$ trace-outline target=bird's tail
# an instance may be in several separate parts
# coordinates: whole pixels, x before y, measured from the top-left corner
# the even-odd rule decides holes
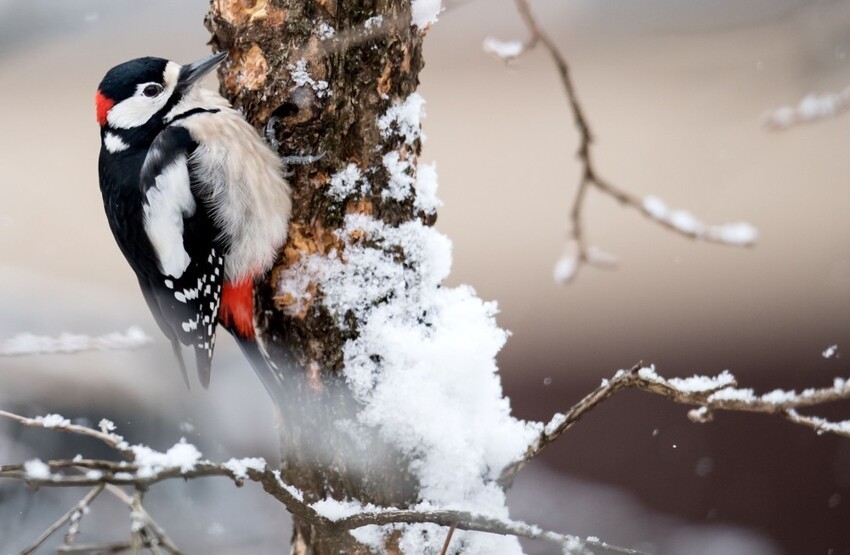
[[[279,406],[282,402],[286,391],[281,373],[274,363],[263,350],[258,342],[253,338],[248,339],[233,330],[229,330],[239,346],[244,355],[248,360],[254,371],[274,403]]]
[[[190,384],[186,367],[184,359],[182,355],[181,346],[176,336],[172,336],[171,341],[172,347],[174,355],[177,360],[184,382],[188,390],[190,390]]]
[[[258,337],[255,307],[255,283],[252,279],[248,278],[238,282],[225,282],[223,286],[221,308],[219,315],[219,322],[232,335],[275,404],[280,407],[285,391],[281,371],[263,348],[262,339]]]

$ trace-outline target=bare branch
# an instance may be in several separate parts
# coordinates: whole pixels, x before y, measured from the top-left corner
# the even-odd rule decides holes
[[[80,514],[81,516],[87,509],[89,505],[103,490],[105,486],[102,484],[95,486],[76,504],[61,517],[49,527],[30,545],[21,551],[21,555],[27,555],[32,553],[57,531],[67,523],[71,522],[77,514],[77,522]]]
[[[758,396],[752,389],[738,388],[734,376],[727,371],[713,377],[699,376],[684,379],[676,378],[666,379],[657,374],[654,368],[638,364],[627,370],[618,371],[610,380],[604,380],[600,386],[573,406],[565,414],[557,413],[541,432],[535,443],[531,445],[523,458],[509,466],[503,472],[499,482],[506,483],[529,461],[538,455],[586,414],[607,398],[624,389],[635,389],[663,396],[675,402],[696,407],[687,414],[693,422],[707,422],[712,419],[714,411],[754,412],[779,416],[791,422],[813,428],[819,433],[830,433],[850,438],[850,420],[835,422],[816,417],[800,415],[796,409],[815,406],[835,401],[850,399],[850,380],[835,378],[832,387],[806,389],[800,393],[778,389]]]
[[[738,222],[719,225],[706,225],[684,210],[670,210],[655,197],[639,197],[614,185],[600,176],[594,163],[592,150],[594,137],[584,109],[579,100],[566,59],[549,36],[542,29],[531,11],[528,0],[515,0],[516,7],[530,35],[525,43],[505,42],[489,39],[485,42],[485,49],[495,54],[506,61],[511,61],[541,45],[552,59],[558,71],[567,98],[573,121],[579,136],[579,146],[576,153],[581,165],[581,175],[569,212],[570,229],[567,246],[555,269],[555,280],[564,283],[571,281],[583,265],[587,264],[602,268],[612,267],[612,257],[598,257],[585,238],[582,216],[588,189],[592,188],[616,200],[623,205],[635,209],[650,220],[675,233],[691,239],[731,246],[753,246],[759,234],[754,227],[744,222]]]
[[[145,522],[145,526],[152,532],[157,542],[167,549],[174,555],[181,555],[181,551],[166,533],[162,527],[152,518],[142,505],[139,505],[138,510]],[[133,497],[130,496],[119,487],[108,483],[106,486],[107,491],[132,508],[133,504]]]
[[[57,553],[61,554],[68,553],[95,553],[99,555],[106,554],[122,553],[131,550],[133,547],[131,543],[125,542],[117,542],[106,544],[92,544],[69,546],[61,546],[57,548]],[[140,547],[147,548],[151,548],[150,543],[145,543]]]

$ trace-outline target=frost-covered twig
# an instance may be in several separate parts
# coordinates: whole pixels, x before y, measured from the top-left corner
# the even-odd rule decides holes
[[[106,544],[84,544],[68,546],[61,546],[55,549],[58,554],[72,553],[107,554],[121,553],[132,550],[134,546],[128,542],[115,542]],[[140,546],[146,549],[150,549],[153,545],[149,542],[145,542]]]
[[[63,526],[68,523],[78,522],[82,514],[88,511],[88,507],[93,500],[102,492],[105,486],[100,484],[95,486],[76,504],[61,517],[49,527],[31,544],[21,551],[21,555],[27,555],[33,552]],[[70,543],[66,536],[66,545]],[[72,539],[74,535],[69,534]]]
[[[0,343],[0,356],[23,356],[27,355],[60,353],[65,354],[89,351],[100,351],[133,349],[142,347],[152,343],[152,339],[139,328],[134,326],[130,328],[125,332],[117,332],[95,337],[74,334],[64,333],[57,337],[39,336],[27,333],[19,334]]]
[[[163,528],[154,520],[146,510],[143,505],[139,505],[138,510],[145,522],[146,527],[152,532],[158,543],[170,551],[173,555],[180,555],[181,552],[172,539],[167,534]],[[106,484],[107,491],[120,500],[132,508],[135,500],[119,487],[111,484]]]
[[[50,414],[33,418],[24,417],[0,409],[0,417],[8,418],[28,427],[46,428],[91,437],[99,440],[131,460],[134,458],[134,454],[122,437],[114,433],[114,424],[106,419],[101,420],[99,424],[100,430],[85,426],[72,423],[67,419],[57,414]]]
[[[503,472],[500,481],[507,482],[529,461],[538,455],[588,412],[613,394],[624,389],[635,389],[663,396],[677,403],[698,407],[689,411],[688,418],[695,422],[707,422],[711,420],[715,411],[755,412],[779,416],[791,422],[812,428],[819,433],[830,433],[850,438],[850,420],[835,422],[817,417],[801,415],[796,410],[840,400],[850,400],[850,380],[835,378],[831,387],[809,388],[800,392],[777,389],[761,395],[748,388],[738,388],[735,377],[727,370],[716,376],[694,376],[690,378],[662,378],[653,368],[638,364],[628,370],[620,370],[610,379],[603,380],[600,386],[573,406],[565,413],[556,414],[529,448],[523,458],[508,466]]]
[[[579,139],[577,155],[582,167],[579,183],[569,211],[569,239],[564,253],[555,268],[555,279],[562,283],[571,281],[583,264],[588,264],[602,268],[610,268],[613,264],[613,258],[588,245],[584,235],[583,222],[583,210],[588,189],[593,188],[638,211],[646,217],[673,232],[692,239],[732,246],[751,246],[757,240],[758,231],[749,224],[741,222],[718,225],[709,225],[702,223],[685,210],[670,211],[655,197],[642,197],[632,194],[599,176],[592,157],[593,134],[577,94],[566,59],[549,36],[540,27],[530,8],[528,0],[514,0],[529,34],[528,40],[523,43],[499,41],[491,38],[486,40],[484,49],[507,61],[513,60],[540,45],[546,50],[557,67],[567,98]]]
[[[520,521],[501,519],[454,510],[425,510],[385,509],[379,511],[359,513],[334,522],[331,527],[336,530],[350,530],[365,526],[404,523],[408,524],[425,523],[436,524],[468,531],[474,531],[542,540],[558,544],[568,553],[586,553],[586,547],[593,547],[619,553],[634,554],[643,553],[633,549],[612,545],[595,537],[580,538],[576,536],[562,534],[546,530]]]
[[[850,86],[838,93],[832,93],[820,95],[814,94],[808,94],[801,100],[797,106],[785,106],[767,114],[764,119],[764,126],[768,129],[776,131],[784,130],[797,125],[811,123],[839,116],[850,108]]]
[[[101,552],[117,552],[135,548],[145,548],[157,553],[163,548],[173,554],[180,553],[172,541],[142,506],[142,493],[155,484],[170,479],[187,479],[216,476],[229,477],[237,486],[248,480],[259,483],[266,492],[282,503],[288,512],[318,527],[335,532],[344,532],[371,525],[427,523],[464,530],[537,539],[557,543],[568,553],[585,553],[588,546],[621,553],[636,554],[641,552],[608,544],[595,537],[584,538],[547,531],[523,522],[496,518],[457,510],[377,508],[370,505],[342,518],[332,519],[304,501],[302,493],[282,480],[279,471],[270,469],[265,461],[259,458],[235,459],[222,463],[202,461],[196,449],[182,441],[163,454],[137,445],[119,449],[117,444],[106,442],[122,454],[132,453],[135,457],[133,461],[113,461],[78,457],[43,462],[37,459],[21,464],[0,465],[0,478],[20,480],[38,487],[90,487],[94,488],[73,510],[86,506],[105,488],[131,508],[131,542],[101,546],[64,546],[58,550],[65,553],[97,550]],[[2,414],[25,425],[36,425],[46,419],[54,425],[45,427],[91,437],[92,428],[68,424],[66,419],[56,415],[35,420],[4,411]],[[35,548],[72,516],[66,515],[39,540]],[[130,486],[135,489],[132,497],[117,486]],[[76,470],[81,472],[72,474],[68,470]]]

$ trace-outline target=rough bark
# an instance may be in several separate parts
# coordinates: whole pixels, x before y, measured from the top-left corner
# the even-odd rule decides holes
[[[261,339],[280,368],[286,397],[276,399],[281,414],[280,431],[283,479],[303,491],[307,500],[352,498],[385,506],[402,506],[416,499],[416,485],[401,457],[376,437],[350,438],[335,423],[353,416],[355,408],[341,375],[343,344],[357,333],[356,322],[342,330],[316,299],[321,299],[320,287],[312,287],[313,303],[278,294],[278,273],[305,256],[317,253],[326,255],[342,246],[336,234],[347,213],[360,212],[395,225],[418,217],[412,198],[400,202],[381,196],[390,179],[381,161],[385,154],[394,150],[414,164],[420,150],[419,139],[408,145],[400,137],[382,138],[376,121],[389,107],[415,91],[422,66],[422,34],[411,25],[410,0],[212,0],[206,23],[215,49],[230,51],[230,56],[220,69],[221,92],[260,130],[270,121],[282,156],[325,154],[317,163],[292,167],[293,208],[289,238],[276,268],[257,290],[257,313],[262,315]],[[355,553],[367,551],[347,533],[335,537],[295,517],[292,544],[294,553]],[[337,202],[326,194],[332,175],[352,163],[369,176],[372,190]]]

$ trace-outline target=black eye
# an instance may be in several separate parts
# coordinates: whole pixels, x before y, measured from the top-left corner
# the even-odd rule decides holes
[[[154,84],[150,84],[145,87],[142,92],[144,96],[149,97],[153,97],[157,95],[161,92],[162,88],[160,85]]]

